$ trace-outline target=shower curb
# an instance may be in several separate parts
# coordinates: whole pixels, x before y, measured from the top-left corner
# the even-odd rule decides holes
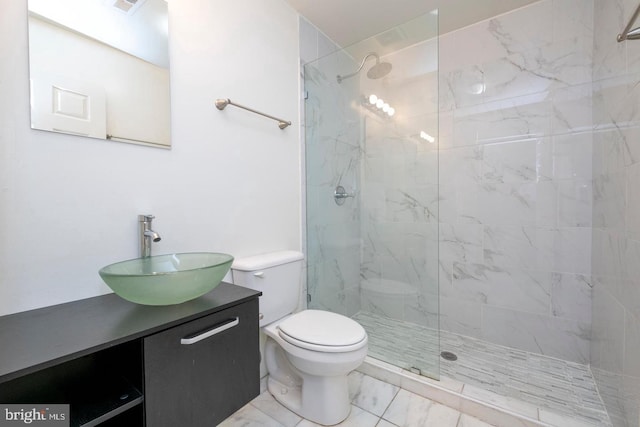
[[[364,374],[414,393],[472,416],[497,427],[556,427],[560,425],[569,427],[591,427],[595,425],[577,421],[566,416],[541,410],[537,411],[538,419],[503,408],[489,402],[479,400],[463,394],[464,384],[444,378],[440,381],[430,379],[373,358],[367,357],[361,366],[356,370]],[[553,424],[540,420],[542,416],[556,420]],[[445,384],[452,387],[448,389]]]

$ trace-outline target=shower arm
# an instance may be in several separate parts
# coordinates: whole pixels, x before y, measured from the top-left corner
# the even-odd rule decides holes
[[[631,30],[631,28],[640,14],[640,6],[639,4],[633,15],[625,28],[622,33],[617,35],[617,41],[620,42],[627,40],[633,40],[640,39],[640,27]]]
[[[345,76],[338,75],[337,78],[338,83],[340,83],[345,79],[352,77],[358,74],[362,69],[367,59],[372,56],[376,58],[376,61],[378,64],[379,60],[379,55],[374,52],[370,52],[364,57],[356,71],[350,74],[344,75]]]

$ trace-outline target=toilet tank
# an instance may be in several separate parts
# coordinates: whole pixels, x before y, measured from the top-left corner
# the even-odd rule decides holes
[[[236,258],[231,267],[233,283],[237,285],[261,291],[262,295],[259,299],[259,307],[261,316],[260,323],[261,327],[280,319],[294,311],[298,304],[301,287],[302,264],[304,256],[301,252],[293,251],[280,251],[242,258]]]

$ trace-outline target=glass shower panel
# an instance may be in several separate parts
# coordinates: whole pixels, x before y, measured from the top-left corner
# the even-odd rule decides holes
[[[437,13],[429,13],[370,38],[304,65],[304,80],[307,97],[305,104],[308,293],[309,307],[332,311],[352,317],[364,326],[369,336],[369,356],[435,378],[439,377],[438,236],[438,42]]]
[[[352,316],[360,310],[359,286],[360,276],[360,205],[357,197],[345,197],[336,203],[335,194],[337,186],[342,187],[347,194],[352,195],[360,189],[360,174],[362,159],[361,146],[361,119],[359,110],[352,105],[358,94],[357,78],[338,84],[336,77],[340,69],[353,67],[353,61],[346,52],[340,51],[316,61],[311,65],[305,66],[305,87],[307,98],[305,104],[306,156],[307,244],[309,306]]]

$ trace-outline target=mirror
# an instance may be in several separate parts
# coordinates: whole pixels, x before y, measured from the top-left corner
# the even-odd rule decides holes
[[[29,56],[31,95],[31,128],[36,129],[164,148],[170,148],[170,102],[168,36],[168,11],[166,0],[28,0],[29,18]]]

